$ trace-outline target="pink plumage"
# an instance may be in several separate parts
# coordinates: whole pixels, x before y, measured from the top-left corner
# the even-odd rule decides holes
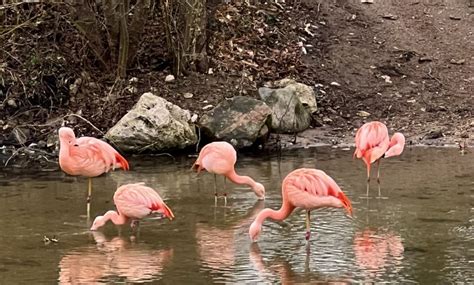
[[[400,133],[395,133],[389,141],[389,137],[388,130],[385,124],[376,121],[366,123],[361,127],[358,130],[355,137],[355,142],[356,148],[354,154],[355,157],[360,158],[365,162],[367,169],[367,181],[370,182],[370,176],[371,164],[377,161],[379,163],[381,158],[385,157],[386,158],[399,155],[403,152],[405,141],[404,135]],[[377,179],[379,182],[379,172],[377,175]],[[369,187],[367,183],[367,197]]]
[[[103,216],[98,216],[94,221],[91,230],[96,230],[110,220],[117,225],[125,224],[129,220],[136,221],[144,218],[154,213],[160,213],[162,214],[171,220],[174,218],[174,214],[168,206],[164,202],[157,192],[151,188],[144,185],[144,183],[138,183],[134,184],[129,184],[121,186],[117,189],[113,197],[114,203],[118,211],[109,211]]]
[[[251,187],[255,194],[260,199],[264,199],[265,195],[265,188],[261,183],[255,182],[250,176],[241,176],[236,173],[234,167],[237,160],[237,153],[232,145],[223,141],[209,143],[203,147],[199,155],[192,168],[199,173],[203,169],[211,173],[216,174],[223,175],[236,184],[245,184]]]
[[[59,131],[60,146],[59,163],[62,170],[68,174],[73,175],[79,175],[89,177],[93,177],[98,176],[111,170],[117,168],[121,168],[125,170],[129,170],[129,165],[126,159],[115,150],[112,146],[101,140],[91,137],[86,137],[76,138],[72,128],[62,127]]]
[[[324,207],[345,208],[348,213],[352,216],[352,206],[350,201],[342,191],[335,181],[323,171],[315,169],[301,168],[293,171],[287,175],[282,184],[282,207],[277,211],[267,208],[261,211],[251,225],[249,230],[249,234],[252,240],[256,241],[261,231],[262,224],[266,218],[277,220],[283,220],[287,218],[296,207],[302,208],[307,210],[307,240],[309,237],[309,213],[311,210]]]

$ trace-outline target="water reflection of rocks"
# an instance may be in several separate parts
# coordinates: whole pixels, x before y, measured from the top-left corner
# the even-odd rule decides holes
[[[59,284],[94,284],[98,282],[140,282],[156,280],[160,280],[162,270],[171,260],[173,256],[173,250],[169,249],[155,250],[143,247],[122,237],[115,237],[108,241],[103,234],[99,232],[92,232],[96,245],[92,246],[87,246],[71,251],[62,258],[59,264]]]

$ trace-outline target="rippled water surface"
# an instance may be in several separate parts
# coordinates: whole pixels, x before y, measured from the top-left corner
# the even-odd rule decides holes
[[[362,161],[352,161],[352,150],[318,148],[283,153],[280,159],[276,156],[261,157],[239,156],[237,171],[254,177],[267,187],[267,200],[259,203],[248,188],[226,183],[229,196],[227,207],[223,207],[223,199],[214,207],[213,176],[207,173],[197,176],[189,170],[195,158],[131,158],[132,172],[118,171],[93,179],[92,217],[114,208],[112,195],[119,184],[142,181],[158,190],[175,213],[176,220],[147,220],[142,223],[138,234],[132,235],[128,226],[119,227],[109,224],[96,233],[89,232],[85,215],[86,179],[69,177],[57,170],[28,173],[18,169],[1,172],[0,179],[0,284],[79,283],[149,282],[174,284],[242,283],[250,281],[268,283],[368,282],[419,283],[427,284],[465,282],[474,283],[474,203],[474,153],[462,155],[455,149],[431,148],[408,148],[401,157],[387,159],[382,162],[382,194],[389,199],[361,199],[365,192],[365,168]],[[324,170],[335,179],[353,202],[355,220],[347,219],[341,210],[323,209],[312,212],[312,235],[309,246],[305,245],[305,211],[294,212],[284,223],[265,222],[259,242],[253,245],[248,238],[248,226],[263,207],[279,208],[281,201],[280,182],[289,171],[301,167],[314,167]],[[59,242],[43,243],[43,236],[58,238]],[[373,181],[371,195],[376,196],[377,184]],[[225,181],[218,177],[218,186],[221,190]]]

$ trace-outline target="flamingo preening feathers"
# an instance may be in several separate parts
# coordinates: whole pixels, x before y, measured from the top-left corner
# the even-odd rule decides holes
[[[356,148],[354,153],[354,157],[360,158],[365,162],[367,169],[367,198],[369,194],[369,188],[371,164],[377,161],[377,180],[379,187],[379,197],[381,196],[380,191],[380,159],[400,155],[403,151],[405,143],[405,139],[404,135],[398,132],[393,135],[391,139],[389,139],[388,129],[387,129],[386,125],[378,121],[374,121],[366,123],[361,127],[358,130],[355,137],[355,142]]]

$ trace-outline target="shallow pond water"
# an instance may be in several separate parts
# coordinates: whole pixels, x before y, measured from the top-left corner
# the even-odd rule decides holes
[[[474,281],[474,199],[474,153],[462,155],[455,149],[437,148],[407,148],[402,156],[384,160],[381,165],[383,199],[365,199],[365,167],[361,161],[352,159],[352,150],[318,148],[284,152],[280,158],[276,155],[262,157],[240,156],[236,168],[239,173],[251,175],[267,187],[267,199],[260,203],[248,188],[226,183],[229,196],[227,208],[222,199],[214,207],[213,176],[207,173],[197,176],[189,170],[195,158],[131,157],[132,172],[117,171],[94,179],[91,212],[93,217],[114,208],[112,195],[119,184],[142,181],[158,190],[175,213],[176,220],[147,220],[141,223],[139,233],[132,236],[129,226],[117,227],[109,223],[98,232],[89,232],[85,215],[86,178],[68,177],[58,170],[25,173],[21,170],[3,170],[0,177],[0,284],[29,283],[33,284],[52,283],[72,284],[143,282],[170,284],[248,283],[328,283],[377,282],[439,284]],[[333,177],[353,202],[355,220],[347,219],[342,210],[323,209],[312,212],[312,235],[310,243],[306,246],[304,211],[294,212],[286,221],[278,223],[266,221],[258,243],[251,244],[247,232],[254,217],[263,207],[280,208],[281,181],[288,172],[299,167],[315,167],[323,170]],[[43,236],[56,237],[58,242],[43,243]],[[371,196],[377,196],[375,178],[371,186]],[[218,178],[218,187],[222,188],[224,179]]]

